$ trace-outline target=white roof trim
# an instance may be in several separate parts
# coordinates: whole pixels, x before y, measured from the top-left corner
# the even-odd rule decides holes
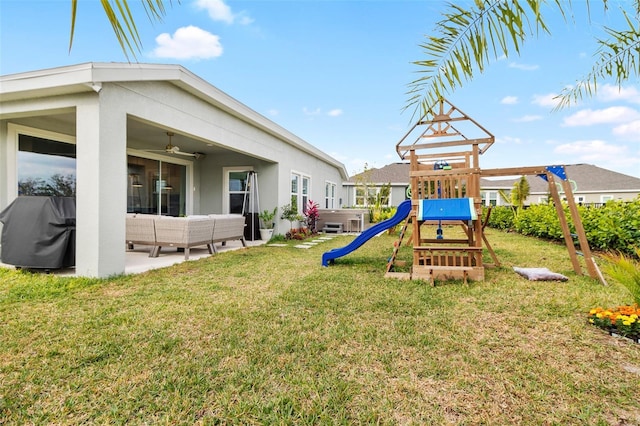
[[[277,137],[301,150],[334,166],[340,170],[344,180],[349,178],[344,164],[243,104],[196,75],[179,65],[127,63],[93,63],[93,62],[69,66],[0,76],[0,98],[4,101],[28,98],[30,94],[41,96],[58,95],[94,91],[98,92],[103,84],[130,81],[167,81],[236,117]]]

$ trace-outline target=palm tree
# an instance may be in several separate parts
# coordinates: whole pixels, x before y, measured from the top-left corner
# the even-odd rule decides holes
[[[475,0],[467,9],[452,2],[448,4],[442,20],[438,22],[432,35],[421,45],[427,58],[414,63],[422,68],[420,78],[410,83],[406,108],[415,108],[414,114],[424,115],[437,100],[473,78],[476,73],[482,73],[489,64],[501,57],[519,54],[524,41],[543,33],[552,34],[542,13],[549,14],[560,12],[566,22],[573,5],[590,8],[590,2],[568,2],[564,0]],[[640,0],[617,3],[619,12],[624,16],[627,27],[619,29],[605,28],[608,38],[604,40],[598,40],[599,48],[591,71],[579,80],[572,88],[564,89],[559,96],[558,108],[566,107],[586,96],[591,97],[596,91],[598,79],[613,77],[619,87],[632,76],[640,76]],[[608,13],[609,0],[602,0],[601,4]]]
[[[136,53],[141,51],[142,44],[128,0],[100,0],[106,15],[110,23],[118,41],[126,57],[129,59],[129,53],[136,59]],[[165,0],[140,0],[150,21],[161,21],[166,14]],[[76,17],[78,4],[78,0],[71,0],[71,23],[69,47],[69,52],[73,44]]]
[[[514,183],[510,194],[506,194],[505,190],[499,190],[499,193],[504,201],[510,204],[515,220],[517,220],[519,213],[523,210],[525,201],[530,194],[530,186],[526,176],[521,176],[521,178]]]

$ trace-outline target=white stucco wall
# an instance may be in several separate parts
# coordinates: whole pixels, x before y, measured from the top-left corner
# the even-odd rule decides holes
[[[196,140],[214,144],[224,149],[222,154],[195,161],[189,167],[187,213],[222,212],[224,195],[222,168],[232,166],[249,166],[258,172],[261,210],[289,203],[291,172],[297,172],[311,177],[310,198],[321,203],[324,199],[325,181],[336,183],[336,201],[344,196],[341,183],[346,177],[343,166],[308,143],[303,141],[179,67],[175,66],[124,64],[84,64],[77,66],[1,78],[0,99],[0,209],[6,207],[17,194],[15,172],[16,148],[8,144],[7,123],[18,123],[40,129],[65,133],[77,139],[77,185],[76,270],[78,275],[104,277],[124,272],[124,256],[126,198],[127,146],[131,143],[126,124],[134,120],[154,129],[170,130]],[[70,112],[75,115],[75,120],[67,121]]]

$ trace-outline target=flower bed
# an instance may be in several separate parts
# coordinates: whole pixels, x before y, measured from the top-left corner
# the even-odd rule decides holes
[[[604,309],[600,307],[589,310],[588,321],[589,323],[605,330],[611,334],[625,337],[637,343],[640,343],[640,308],[637,304],[632,306],[620,306],[614,309]]]

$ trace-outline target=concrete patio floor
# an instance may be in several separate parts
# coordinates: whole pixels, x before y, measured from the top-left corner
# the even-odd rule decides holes
[[[136,274],[185,262],[184,256],[184,252],[178,252],[176,248],[171,248],[163,247],[158,257],[154,258],[149,258],[149,252],[152,247],[139,245],[132,250],[126,252],[125,265],[125,274]],[[227,251],[243,249],[242,243],[238,240],[226,242],[224,246],[220,243],[214,244],[218,254]],[[190,249],[189,261],[196,260],[206,257],[215,256],[209,253],[206,247],[197,247]],[[43,270],[37,269],[31,271],[36,272],[49,273],[61,276],[75,276],[75,268],[66,268],[64,269]],[[265,244],[266,241],[261,240],[247,241],[246,242],[248,248]],[[0,267],[14,269],[14,266],[0,263]]]

